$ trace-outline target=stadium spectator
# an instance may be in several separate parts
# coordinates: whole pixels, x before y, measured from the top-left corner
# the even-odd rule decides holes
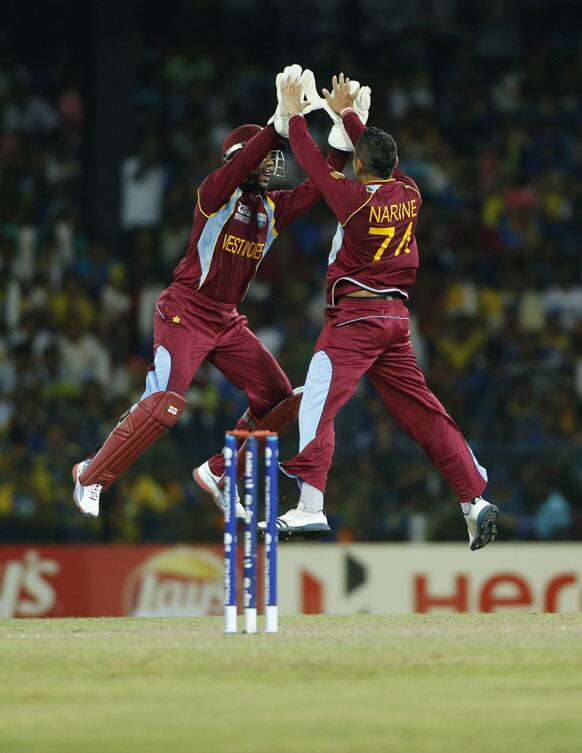
[[[191,467],[190,446],[203,458],[220,442],[220,430],[244,410],[244,399],[210,367],[202,369],[189,395],[190,408],[178,425],[111,495],[112,515],[95,524],[79,518],[70,500],[70,468],[81,448],[98,442],[123,410],[139,396],[150,351],[152,303],[188,242],[197,182],[216,166],[211,157],[232,125],[270,113],[274,73],[288,62],[284,43],[272,44],[268,67],[229,47],[228,55],[202,37],[194,48],[189,40],[166,46],[154,22],[143,30],[131,105],[135,139],[120,170],[119,244],[90,232],[89,179],[96,165],[89,146],[90,91],[82,88],[81,61],[67,59],[69,45],[49,62],[24,55],[21,43],[4,23],[0,41],[0,540],[200,540],[216,535],[218,522],[183,470]],[[337,49],[345,50],[341,63],[372,85],[371,124],[390,129],[401,144],[407,170],[419,181],[425,198],[419,232],[423,268],[412,302],[415,347],[430,384],[459,423],[496,482],[489,495],[502,509],[500,539],[582,538],[582,292],[581,155],[578,135],[582,114],[582,62],[569,32],[544,33],[558,22],[553,5],[543,0],[532,15],[525,4],[514,5],[503,35],[495,11],[479,3],[479,34],[474,44],[463,37],[462,7],[448,7],[446,25],[423,28],[404,14],[401,29],[390,28],[363,3],[347,49],[342,21],[315,17],[309,29],[288,24],[298,62],[309,60],[321,80],[338,67]],[[453,501],[430,473],[430,466],[386,417],[379,416],[365,384],[338,418],[337,435],[353,438],[337,449],[328,491],[330,523],[344,540],[464,537],[445,516]],[[322,285],[334,222],[322,206],[295,225],[261,267],[244,312],[295,383],[303,378],[320,323]],[[208,5],[209,22],[233,34],[247,18],[230,2]],[[388,42],[380,52],[364,32],[373,23],[381,26]],[[552,457],[548,490],[530,469],[543,466]],[[387,80],[381,66],[367,65],[381,54],[391,72]],[[297,169],[289,162],[290,183],[297,182]],[[356,482],[366,477],[365,496]]]

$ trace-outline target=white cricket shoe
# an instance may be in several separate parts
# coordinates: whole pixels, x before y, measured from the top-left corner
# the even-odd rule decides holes
[[[220,485],[220,477],[215,476],[210,469],[207,461],[200,466],[194,469],[192,473],[195,483],[204,491],[211,495],[215,504],[224,515],[227,503],[224,490]],[[246,517],[245,510],[240,501],[240,495],[236,487],[236,517],[242,519]]]
[[[477,497],[471,502],[463,505],[463,511],[466,521],[469,535],[470,549],[474,551],[482,548],[493,541],[497,534],[496,520],[499,514],[499,510],[497,506],[490,503],[481,497]]]
[[[323,510],[316,513],[307,512],[303,503],[299,502],[296,508],[291,509],[277,519],[276,523],[279,534],[282,538],[300,537],[311,538],[318,538],[323,536],[331,530]],[[266,532],[266,521],[260,521],[258,525],[259,532],[263,534]]]
[[[80,476],[90,463],[90,460],[84,460],[74,466],[72,470],[73,480],[75,484],[73,494],[73,498],[78,509],[85,515],[96,518],[99,514],[100,494],[102,490],[102,485],[98,484],[94,484],[83,486],[79,480]]]

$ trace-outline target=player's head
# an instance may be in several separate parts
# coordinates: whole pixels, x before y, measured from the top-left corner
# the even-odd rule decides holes
[[[357,177],[364,176],[372,176],[385,179],[390,178],[398,160],[396,142],[391,135],[375,127],[368,127],[360,137],[355,148],[353,166]]]
[[[285,171],[285,163],[283,153],[279,148],[271,151],[254,172],[250,174],[241,186],[242,190],[257,191],[262,191],[267,189],[271,176],[284,177]],[[243,148],[247,141],[262,130],[261,126],[254,124],[245,124],[231,131],[225,138],[222,145],[223,162],[228,162]]]

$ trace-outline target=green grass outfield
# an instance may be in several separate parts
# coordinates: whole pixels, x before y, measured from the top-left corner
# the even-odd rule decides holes
[[[360,615],[340,617],[283,617],[280,635],[222,635],[222,619],[84,619],[12,621],[0,623],[0,753],[295,753],[408,753],[497,753],[580,753],[582,749],[582,615],[533,615],[377,616]]]

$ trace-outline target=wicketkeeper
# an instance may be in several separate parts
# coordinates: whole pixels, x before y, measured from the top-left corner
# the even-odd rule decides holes
[[[279,233],[313,206],[322,196],[313,180],[307,180],[291,190],[267,191],[272,176],[282,176],[284,167],[283,155],[279,148],[281,133],[287,133],[287,122],[279,105],[272,119],[277,126],[243,125],[231,132],[222,145],[223,165],[208,176],[200,186],[194,214],[191,240],[186,254],[175,269],[172,282],[158,298],[153,318],[154,340],[154,360],[147,375],[145,390],[139,401],[128,410],[94,456],[85,459],[73,467],[74,499],[81,512],[94,517],[98,515],[100,496],[146,450],[170,427],[176,423],[185,406],[184,397],[202,361],[207,359],[248,396],[249,408],[237,423],[238,428],[267,428],[282,433],[296,417],[301,394],[294,394],[289,380],[278,363],[249,328],[246,318],[237,311],[258,268]],[[218,453],[192,472],[196,483],[211,495],[222,510],[225,503],[221,482],[224,470],[222,454]],[[308,82],[314,75],[294,64],[284,71],[289,80]],[[329,156],[330,169],[343,169],[347,154],[333,149]],[[244,509],[238,504],[238,514],[244,517]]]

